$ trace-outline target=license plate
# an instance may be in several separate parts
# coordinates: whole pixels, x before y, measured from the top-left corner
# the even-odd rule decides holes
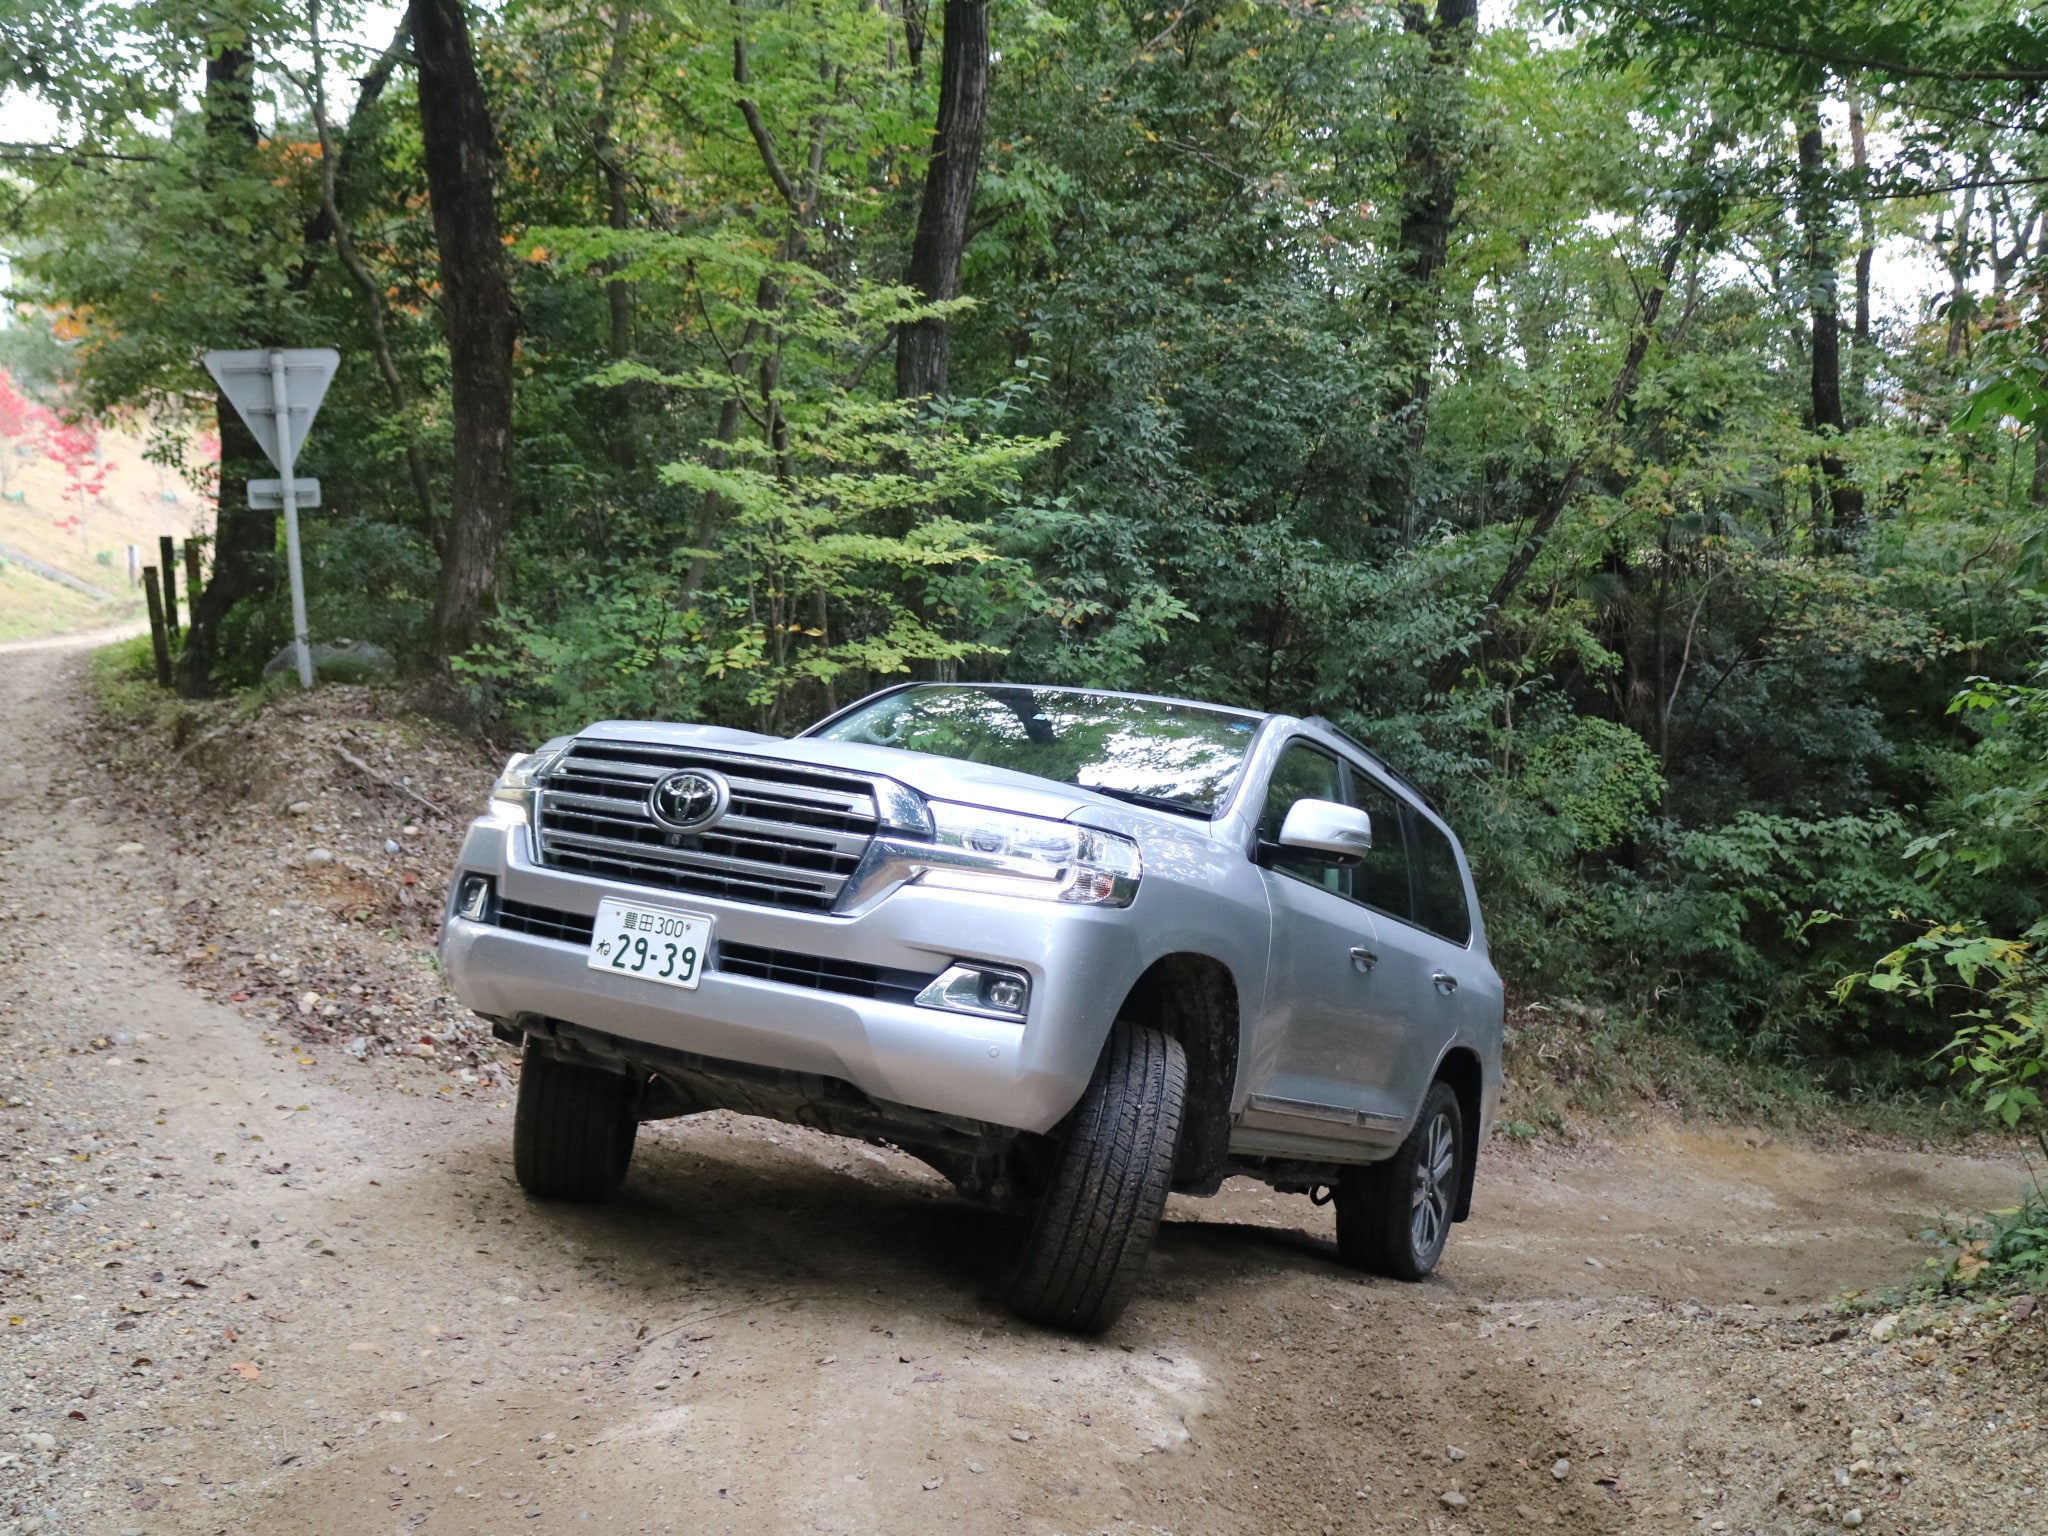
[[[696,988],[709,958],[712,917],[636,905],[608,899],[600,901],[587,963],[590,968],[690,989]]]

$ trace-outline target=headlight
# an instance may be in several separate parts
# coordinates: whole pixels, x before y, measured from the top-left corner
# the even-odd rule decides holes
[[[933,825],[933,843],[947,854],[929,866],[920,881],[924,886],[1117,907],[1128,906],[1135,897],[1143,870],[1138,844],[1123,836],[1058,821],[986,810],[942,801],[928,803]]]
[[[533,753],[514,753],[509,757],[491,791],[489,813],[498,820],[522,825],[531,823],[534,799],[537,793],[539,780],[567,753],[567,743],[551,743]]]

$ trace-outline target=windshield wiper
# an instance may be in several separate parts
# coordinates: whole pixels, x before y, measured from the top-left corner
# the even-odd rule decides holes
[[[1147,808],[1193,817],[1206,821],[1211,819],[1210,812],[1194,805],[1145,792],[1105,786],[1076,784],[1076,787]]]

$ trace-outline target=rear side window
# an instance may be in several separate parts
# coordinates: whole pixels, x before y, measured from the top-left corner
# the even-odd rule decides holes
[[[1410,810],[1405,818],[1412,855],[1415,910],[1413,920],[1417,925],[1461,947],[1470,941],[1473,926],[1456,855],[1448,834],[1425,817]]]
[[[1413,920],[1409,860],[1402,809],[1394,795],[1354,768],[1351,774],[1352,804],[1370,815],[1373,844],[1353,874],[1353,898],[1372,908],[1403,920]]]

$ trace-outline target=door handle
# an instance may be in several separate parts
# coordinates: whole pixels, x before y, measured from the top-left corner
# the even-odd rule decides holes
[[[1437,990],[1447,996],[1457,992],[1458,982],[1456,977],[1442,970],[1438,970],[1432,973],[1432,980]]]
[[[1354,946],[1348,951],[1353,968],[1361,974],[1368,973],[1376,966],[1379,958],[1376,953],[1363,947]]]

